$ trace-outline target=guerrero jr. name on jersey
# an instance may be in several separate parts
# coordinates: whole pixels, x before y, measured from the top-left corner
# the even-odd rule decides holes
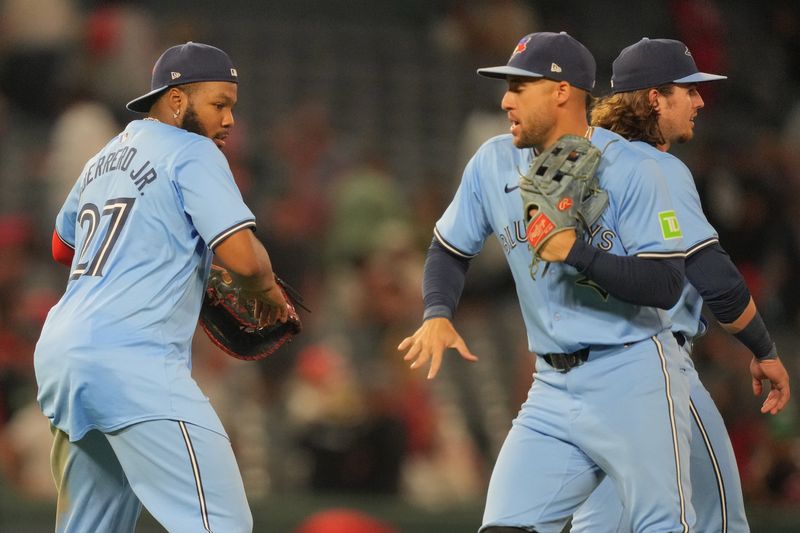
[[[120,149],[102,156],[92,163],[84,174],[81,186],[81,194],[89,184],[113,171],[120,171],[126,173],[131,169],[128,175],[142,196],[144,187],[158,178],[157,173],[148,160],[143,163],[134,163],[138,150],[132,146],[125,146]],[[121,142],[126,140],[124,134]]]

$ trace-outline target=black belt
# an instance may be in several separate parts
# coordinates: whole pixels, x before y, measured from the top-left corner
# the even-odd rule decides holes
[[[554,368],[557,372],[565,373],[587,361],[590,352],[590,348],[586,348],[570,353],[555,353],[543,354],[542,357],[548,365]]]

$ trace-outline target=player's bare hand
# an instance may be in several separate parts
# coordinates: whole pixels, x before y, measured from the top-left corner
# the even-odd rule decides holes
[[[285,323],[289,315],[289,306],[277,282],[276,281],[268,290],[260,292],[254,295],[254,312],[259,321],[259,327],[267,327],[277,323]]]
[[[766,399],[761,408],[762,413],[768,413],[775,415],[785,407],[790,398],[790,387],[788,374],[783,364],[780,359],[768,359],[760,361],[754,357],[750,364],[750,369],[752,377],[752,386],[754,395],[759,396],[762,394],[764,388],[762,382],[768,379],[771,387]]]
[[[426,379],[433,379],[439,371],[445,349],[450,348],[457,350],[462,358],[471,362],[477,361],[478,357],[472,354],[464,341],[455,329],[450,320],[446,318],[438,317],[426,320],[418,330],[411,336],[404,339],[398,346],[399,351],[408,351],[404,356],[404,361],[411,361],[410,368],[415,369],[424,365],[430,360],[430,367]]]
[[[544,261],[553,262],[561,262],[565,261],[577,238],[575,230],[569,229],[557,233],[548,239],[539,250],[539,254]]]

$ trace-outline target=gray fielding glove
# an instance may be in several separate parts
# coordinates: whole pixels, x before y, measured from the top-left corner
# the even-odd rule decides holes
[[[526,235],[532,255],[531,275],[534,279],[541,259],[539,251],[551,236],[568,229],[575,229],[579,237],[597,220],[608,205],[608,195],[599,185],[595,173],[600,163],[602,153],[588,139],[574,135],[564,135],[553,145],[535,158],[527,174],[520,178],[520,191],[523,200]]]

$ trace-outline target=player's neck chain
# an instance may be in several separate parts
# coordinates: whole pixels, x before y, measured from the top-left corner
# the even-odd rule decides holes
[[[153,117],[152,117],[149,116],[142,119],[143,120],[151,121],[160,122],[159,120]]]

